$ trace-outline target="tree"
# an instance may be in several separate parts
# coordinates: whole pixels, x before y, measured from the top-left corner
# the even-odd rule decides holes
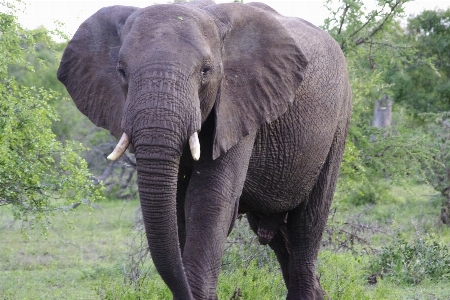
[[[448,156],[450,144],[449,125],[450,95],[450,10],[424,11],[415,17],[409,18],[404,39],[416,49],[415,58],[401,68],[395,66],[390,69],[386,78],[389,83],[394,86],[393,94],[397,102],[412,111],[417,124],[426,129],[428,140],[427,146],[433,150],[432,159],[423,163],[423,169],[429,183],[440,193],[443,200],[441,218],[444,223],[450,225],[450,161]]]
[[[51,131],[52,122],[59,118],[53,109],[48,104],[58,97],[58,93],[49,89],[30,87],[20,84],[12,74],[12,70],[20,66],[25,67],[28,72],[37,72],[26,58],[33,54],[36,43],[35,37],[19,25],[15,14],[16,8],[13,3],[3,0],[0,4],[7,11],[0,13],[0,130],[0,196],[0,204],[9,206],[17,219],[35,221],[54,212],[61,204],[62,198],[67,202],[81,201],[86,198],[96,199],[100,197],[100,190],[94,186],[86,163],[78,154],[84,147],[71,142],[62,143],[56,140],[56,135]]]
[[[426,166],[426,172],[429,182],[440,194],[442,200],[441,215],[441,221],[450,227],[450,145],[450,119],[449,121],[450,113],[448,112],[444,112],[442,113],[430,113],[425,115],[426,119],[428,120],[427,125],[428,132],[433,138],[431,146],[436,150],[432,163]]]
[[[396,85],[395,94],[397,101],[416,111],[416,114],[424,112],[434,112],[450,110],[450,31],[450,9],[445,10],[425,11],[415,17],[408,19],[408,22],[405,40],[413,46],[417,50],[416,55],[416,59],[401,70],[393,68],[389,76],[389,82]]]
[[[326,19],[323,28],[329,32],[341,46],[347,59],[353,94],[353,113],[341,174],[344,180],[340,180],[338,191],[344,191],[347,199],[352,199],[359,203],[376,202],[381,199],[386,200],[387,195],[386,180],[395,180],[400,184],[405,180],[425,180],[422,161],[432,159],[434,151],[429,146],[428,137],[423,129],[419,128],[407,111],[397,103],[396,94],[397,86],[386,80],[393,69],[403,70],[417,59],[416,50],[405,37],[405,32],[397,19],[402,16],[404,4],[412,0],[378,0],[376,6],[369,11],[362,0],[343,0],[338,2],[327,1],[331,16]],[[386,128],[375,128],[372,124],[373,111],[375,102],[385,97],[394,99],[392,124]],[[404,163],[404,158],[408,158],[408,164]]]

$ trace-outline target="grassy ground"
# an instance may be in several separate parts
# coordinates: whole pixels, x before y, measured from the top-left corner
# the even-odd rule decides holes
[[[137,200],[125,204],[121,202],[105,202],[100,204],[101,209],[90,210],[85,206],[80,206],[75,210],[63,216],[59,215],[50,221],[49,228],[45,236],[40,229],[31,230],[25,226],[25,235],[21,232],[22,222],[14,221],[8,210],[4,207],[0,207],[0,238],[1,242],[0,253],[0,269],[2,280],[0,280],[0,294],[5,299],[98,299],[99,284],[106,279],[120,279],[122,275],[122,265],[125,259],[127,237],[130,233],[132,222],[132,218],[138,205]]]
[[[14,221],[7,207],[0,207],[0,299],[171,299],[171,295],[159,277],[154,267],[148,259],[142,267],[140,280],[130,280],[130,261],[136,249],[129,246],[137,234],[132,224],[136,221],[138,201],[105,201],[98,204],[102,209],[89,209],[84,204],[64,215],[59,215],[49,220],[48,229],[44,235],[40,229],[32,229],[18,221]],[[369,206],[352,206],[336,201],[337,215],[330,225],[338,228],[349,219],[360,224],[369,224],[378,228],[380,232],[355,231],[371,244],[363,247],[357,245],[350,251],[337,251],[328,245],[322,250],[319,260],[319,272],[322,284],[331,299],[450,299],[449,278],[433,279],[426,277],[419,284],[405,284],[400,276],[379,278],[377,284],[369,285],[367,279],[372,271],[370,267],[382,247],[395,241],[399,236],[411,242],[424,237],[431,237],[440,243],[450,245],[450,230],[438,223],[440,207],[430,188],[425,186],[417,186],[408,190],[391,187],[389,193],[393,197],[388,201]],[[224,258],[218,289],[219,299],[229,299],[234,295],[239,299],[283,299],[286,292],[279,269],[271,251],[248,241],[256,239],[248,230],[244,219],[233,232]],[[366,253],[369,246],[373,249],[373,253]],[[333,234],[341,234],[336,230]],[[357,221],[353,216],[358,215]]]

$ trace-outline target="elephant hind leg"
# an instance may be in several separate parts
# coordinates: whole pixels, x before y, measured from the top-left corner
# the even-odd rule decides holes
[[[323,299],[326,294],[320,284],[316,271],[316,266],[317,258],[320,247],[322,235],[326,225],[338,175],[340,163],[342,158],[345,142],[346,130],[345,127],[341,130],[338,128],[325,163],[319,175],[318,179],[307,200],[293,210],[289,212],[287,224],[288,231],[290,259],[289,264],[289,282],[287,299]]]

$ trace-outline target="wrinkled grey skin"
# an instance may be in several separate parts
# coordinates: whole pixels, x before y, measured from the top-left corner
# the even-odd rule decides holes
[[[136,154],[139,193],[150,251],[157,269],[176,299],[217,299],[216,288],[225,241],[238,213],[247,213],[249,222],[262,244],[267,244],[276,252],[288,291],[287,299],[322,299],[324,295],[315,270],[321,237],[326,223],[342,156],[351,112],[351,98],[345,60],[338,46],[329,35],[302,19],[283,17],[263,4],[247,4],[233,3],[216,5],[210,1],[199,1],[186,4],[156,5],[142,9],[120,6],[103,8],[83,23],[65,50],[57,76],[65,84],[77,107],[97,125],[106,128],[118,139],[124,131],[131,139],[130,150]],[[190,136],[200,130],[201,158],[196,162],[192,159],[187,142]]]

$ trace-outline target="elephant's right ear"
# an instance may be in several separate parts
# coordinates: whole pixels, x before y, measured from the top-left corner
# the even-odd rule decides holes
[[[85,21],[79,28],[65,50],[56,76],[64,85],[80,111],[84,114],[96,125],[108,129],[111,134],[118,139],[122,134],[121,123],[125,99],[120,80],[116,72],[119,51],[121,46],[121,31],[128,17],[139,8],[134,7],[120,6],[114,6],[101,9]]]

